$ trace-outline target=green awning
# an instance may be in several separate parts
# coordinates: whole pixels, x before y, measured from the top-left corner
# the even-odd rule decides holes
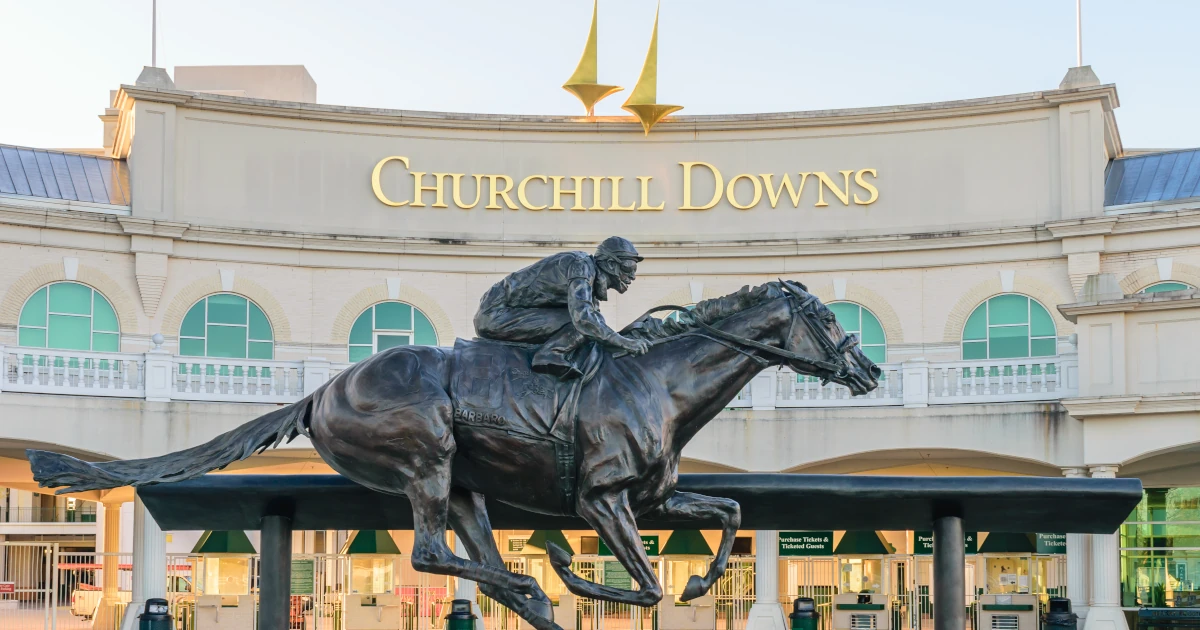
[[[547,542],[552,542],[573,555],[574,551],[568,542],[561,530],[535,530],[526,542],[521,554],[524,555],[546,555]]]
[[[388,531],[384,530],[359,530],[347,542],[341,551],[342,554],[376,554],[397,555],[401,553]]]
[[[715,555],[699,530],[675,530],[670,536],[659,555],[689,555],[710,556]]]
[[[257,551],[243,530],[221,531],[205,531],[192,550],[193,554],[256,554]]]
[[[989,553],[1036,553],[1034,534],[1024,533],[1009,533],[998,532],[989,534],[977,551],[982,554]]]
[[[894,547],[888,543],[882,534],[878,531],[860,530],[846,531],[834,550],[834,555],[883,555],[895,553]]]

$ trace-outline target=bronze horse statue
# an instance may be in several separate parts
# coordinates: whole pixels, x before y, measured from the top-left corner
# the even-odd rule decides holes
[[[308,436],[317,452],[334,470],[366,487],[409,498],[414,514],[413,568],[473,580],[484,594],[507,606],[539,630],[556,630],[550,600],[533,578],[507,571],[493,536],[483,497],[537,512],[578,515],[596,530],[633,578],[639,590],[625,590],[589,582],[571,572],[571,555],[551,543],[548,550],[552,565],[569,590],[580,597],[652,607],[663,594],[637,532],[636,517],[650,515],[672,520],[700,520],[722,523],[721,543],[705,576],[691,576],[681,598],[684,602],[706,593],[724,572],[741,519],[739,505],[733,500],[675,491],[682,448],[764,367],[780,365],[847,386],[857,396],[875,389],[881,371],[858,349],[856,336],[846,334],[831,311],[797,282],[778,281],[701,302],[680,321],[645,316],[622,332],[652,342],[646,355],[613,357],[597,350],[585,384],[573,389],[578,411],[570,444],[519,436],[512,413],[473,413],[456,408],[455,375],[480,364],[457,366],[457,349],[407,346],[381,352],[348,368],[307,398],[256,419],[201,446],[150,459],[92,463],[45,451],[28,451],[35,478],[42,486],[61,487],[60,493],[178,481],[203,475],[300,435]],[[446,543],[447,520],[468,551],[470,560],[458,557]],[[484,369],[484,392],[502,376]],[[524,384],[517,399],[544,386]],[[527,380],[531,374],[515,368],[503,368]],[[494,342],[459,342],[459,346]]]

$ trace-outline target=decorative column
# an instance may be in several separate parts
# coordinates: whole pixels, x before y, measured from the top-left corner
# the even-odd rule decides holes
[[[1087,613],[1091,599],[1091,534],[1073,534],[1067,533],[1066,538],[1067,568],[1067,592],[1071,602],[1073,611],[1082,619],[1086,619]],[[1083,468],[1063,468],[1063,475],[1068,478],[1087,478],[1087,470]]]
[[[103,533],[101,566],[103,572],[101,581],[102,587],[101,600],[95,614],[92,626],[94,630],[117,630],[121,622],[121,602],[118,590],[119,586],[120,518],[121,503],[102,503],[102,514],[98,514],[98,520]]]
[[[1128,625],[1120,601],[1119,535],[1115,532],[1111,534],[1091,534],[1092,549],[1091,566],[1091,604],[1083,630],[1128,630]],[[1089,466],[1091,478],[1115,478],[1117,470],[1116,465]]]
[[[133,517],[133,568],[131,602],[126,608],[121,627],[125,630],[135,630],[137,626],[137,615],[143,611],[146,601],[151,598],[165,598],[167,581],[165,542],[165,535],[144,505],[139,495],[135,494]]]
[[[480,607],[478,603],[477,594],[477,583],[460,577],[456,579],[456,585],[454,595],[454,599],[462,599],[469,600],[472,604],[472,611],[477,617],[475,624],[476,630],[484,630],[484,622]],[[469,559],[469,555],[460,537],[455,533],[455,553],[460,557]]]
[[[783,630],[787,628],[779,601],[779,588],[778,581],[779,571],[778,532],[773,530],[760,530],[755,532],[755,602],[748,614],[746,630]]]

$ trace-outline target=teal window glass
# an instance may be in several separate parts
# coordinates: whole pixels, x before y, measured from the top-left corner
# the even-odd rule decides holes
[[[679,311],[671,311],[664,319],[675,321],[678,321],[679,317]],[[695,305],[686,305],[684,308],[689,311],[693,310],[695,307]]]
[[[233,294],[213,294],[199,301],[186,313],[180,327],[180,355],[185,356],[200,356],[218,358],[257,359],[268,360],[273,359],[273,329],[264,312],[256,304],[242,296]]]
[[[1057,355],[1057,331],[1053,320],[1048,310],[1035,300],[1021,294],[1005,294],[991,298],[980,305],[970,314],[964,326],[962,337],[962,356],[964,360],[1026,358]]]
[[[435,329],[426,315],[417,308],[402,302],[382,302],[366,309],[355,321],[351,328],[348,347],[349,361],[354,362],[362,360],[376,353],[393,347],[412,345],[438,345],[438,340]]]
[[[1190,290],[1195,288],[1187,284],[1178,282],[1161,282],[1145,288],[1138,293],[1152,293],[1174,291]]]
[[[835,314],[838,322],[846,333],[858,335],[863,353],[872,361],[878,364],[886,362],[887,353],[885,333],[879,320],[871,311],[853,302],[833,302],[826,306]]]
[[[58,282],[39,289],[26,302],[21,311],[18,322],[18,345],[50,349],[115,352],[120,350],[119,323],[115,311],[111,304],[101,293],[86,285],[74,282]]]
[[[1196,594],[1200,589],[1200,487],[1177,487],[1173,488],[1145,488],[1142,500],[1126,520],[1119,531],[1120,541],[1122,607],[1200,607]]]

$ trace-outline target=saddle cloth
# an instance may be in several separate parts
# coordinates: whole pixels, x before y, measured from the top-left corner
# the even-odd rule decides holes
[[[584,377],[563,382],[552,376],[535,372],[531,368],[532,357],[538,346],[534,345],[476,339],[470,341],[457,339],[454,348],[454,367],[451,380],[451,393],[455,425],[487,427],[540,438],[550,438],[573,446],[579,393],[594,374],[599,364],[601,351],[593,345],[584,364]]]

